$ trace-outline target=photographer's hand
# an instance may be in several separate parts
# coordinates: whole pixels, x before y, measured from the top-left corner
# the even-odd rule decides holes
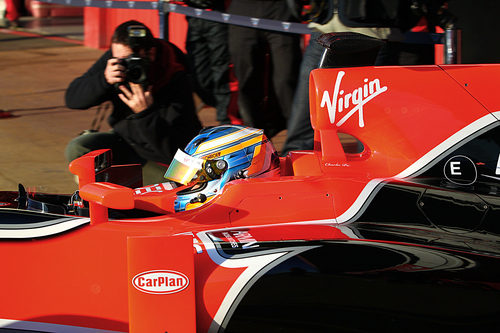
[[[138,113],[143,111],[150,107],[153,103],[153,97],[151,91],[152,87],[149,87],[147,91],[144,91],[141,85],[130,82],[130,91],[126,86],[122,85],[119,87],[123,94],[119,94],[120,99],[135,113]]]
[[[108,84],[113,85],[117,83],[119,83],[124,82],[125,78],[125,74],[124,72],[125,68],[120,64],[119,59],[115,58],[112,58],[107,61],[107,65],[105,69],[104,75],[106,80]]]

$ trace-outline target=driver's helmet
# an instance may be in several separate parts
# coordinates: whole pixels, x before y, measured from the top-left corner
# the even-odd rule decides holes
[[[270,140],[264,135],[263,130],[236,125],[223,125],[204,129],[186,146],[184,151],[178,150],[165,175],[167,179],[189,186],[185,189],[178,191],[175,203],[175,212],[193,209],[206,204],[222,193],[224,185],[231,180],[244,178],[267,177],[279,175],[280,171],[279,157]]]

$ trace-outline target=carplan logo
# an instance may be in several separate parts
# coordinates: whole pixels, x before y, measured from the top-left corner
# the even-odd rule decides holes
[[[187,288],[189,284],[189,280],[186,275],[180,272],[169,270],[151,270],[153,271],[148,271],[137,274],[132,280],[133,286],[138,290],[145,293],[154,294],[171,294],[179,292]]]
[[[335,125],[337,112],[340,116],[343,111],[347,112],[336,124],[338,128],[357,112],[359,115],[359,127],[364,127],[365,125],[364,121],[363,106],[375,97],[388,90],[387,86],[381,86],[380,80],[376,78],[370,81],[368,78],[364,78],[364,83],[360,86],[347,93],[341,87],[341,83],[343,78],[346,73],[343,71],[339,71],[336,80],[332,98],[330,98],[329,92],[324,90],[320,106],[324,109],[325,105],[328,109],[329,119],[332,124]]]

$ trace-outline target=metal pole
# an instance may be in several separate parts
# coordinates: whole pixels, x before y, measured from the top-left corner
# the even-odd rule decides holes
[[[163,6],[164,4],[163,0],[158,0],[158,4],[159,22],[159,38],[164,40],[168,40],[168,13],[166,13]]]
[[[461,64],[461,30],[452,28],[450,29],[446,29],[444,35],[444,64]]]

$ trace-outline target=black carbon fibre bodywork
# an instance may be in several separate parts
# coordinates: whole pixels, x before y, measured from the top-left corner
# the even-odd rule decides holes
[[[332,241],[323,241],[312,244],[317,246],[276,266],[257,281],[240,302],[227,327],[226,332],[399,332],[403,331],[412,332],[430,331],[443,332],[491,332],[500,330],[500,279],[498,273],[498,244],[492,235],[487,233],[466,237],[421,224],[407,225],[371,222],[357,222],[348,226],[360,240]]]
[[[500,304],[496,271],[497,259],[477,255],[457,253],[434,249],[377,243],[328,242],[315,249],[287,261],[272,270],[258,281],[242,300],[229,323],[226,332],[368,332],[433,331],[446,332],[497,331],[500,326],[499,314]]]
[[[324,241],[308,244],[317,246],[274,267],[256,282],[241,301],[231,318],[225,332],[412,332],[492,332],[500,330],[500,277],[497,270],[500,260],[499,216],[500,208],[495,197],[406,183],[389,183],[382,187],[358,221],[347,226],[352,236],[350,240]],[[276,244],[272,246],[286,247],[292,244]]]

